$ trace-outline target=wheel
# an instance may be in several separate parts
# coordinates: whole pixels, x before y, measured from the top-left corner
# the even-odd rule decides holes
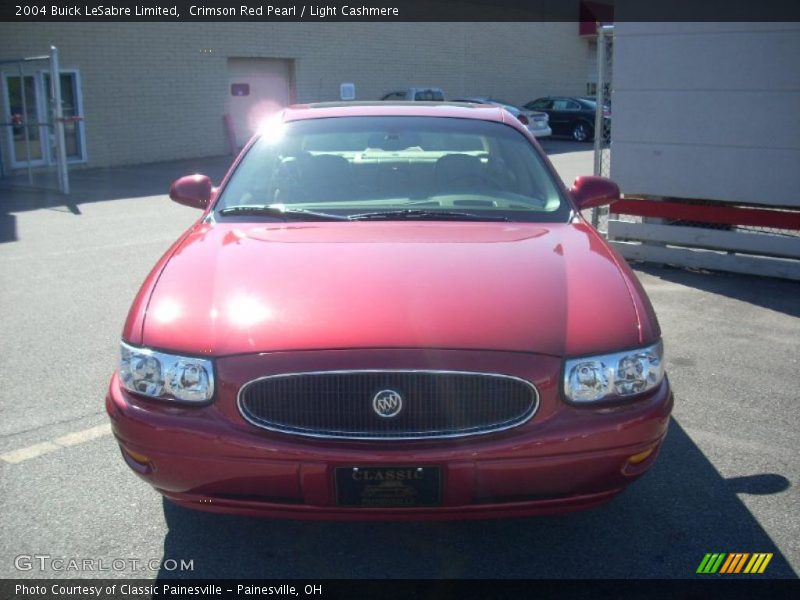
[[[572,132],[572,136],[575,141],[582,142],[590,141],[592,139],[593,135],[592,127],[584,121],[578,121],[573,125]]]

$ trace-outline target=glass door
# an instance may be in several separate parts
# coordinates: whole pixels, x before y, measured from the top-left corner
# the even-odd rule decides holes
[[[11,152],[11,167],[16,168],[28,166],[37,166],[45,164],[47,131],[47,126],[41,124],[40,111],[42,104],[40,78],[33,75],[4,74],[3,81],[6,112],[5,118],[8,142]]]
[[[52,165],[56,163],[55,152],[55,133],[50,88],[50,74],[44,70],[33,74],[27,74],[22,77],[18,74],[6,72],[2,77],[4,101],[0,104],[5,107],[6,139],[10,151],[11,167],[15,169],[30,166]],[[75,70],[65,70],[60,73],[66,156],[68,162],[82,162],[86,160],[84,123],[78,117],[82,116],[82,102],[79,73]]]
[[[62,107],[62,115],[64,119],[64,126],[65,144],[67,160],[72,162],[85,160],[83,121],[75,118],[82,115],[82,111],[78,73],[74,71],[61,71],[60,76]],[[42,71],[43,97],[50,98],[50,74]],[[52,108],[48,101],[47,106],[48,121],[53,122]]]

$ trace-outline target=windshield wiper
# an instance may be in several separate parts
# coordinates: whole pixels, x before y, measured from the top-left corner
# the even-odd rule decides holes
[[[509,221],[507,217],[490,215],[481,215],[472,213],[451,211],[409,209],[378,211],[345,216],[318,212],[307,210],[273,206],[240,205],[225,208],[219,211],[220,215],[225,216],[239,214],[250,214],[270,216],[287,220],[313,220],[317,221],[334,220],[350,220],[354,221],[365,220],[436,220],[459,221],[463,220],[476,221]]]
[[[357,214],[349,216],[349,220],[401,220],[406,219],[459,221],[463,220],[478,221],[509,221],[508,217],[489,215],[481,215],[472,213],[449,211],[410,209],[404,209],[400,210],[394,210],[380,211]]]
[[[218,211],[223,216],[238,214],[250,214],[272,216],[288,220],[313,220],[317,221],[334,220],[349,220],[344,216],[330,214],[306,210],[271,206],[261,206],[243,205],[228,207]]]

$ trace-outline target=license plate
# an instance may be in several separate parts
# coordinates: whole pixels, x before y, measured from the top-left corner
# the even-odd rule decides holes
[[[441,472],[438,466],[395,466],[391,467],[356,467],[336,468],[335,479],[337,503],[341,506],[383,508],[436,506],[441,504]]]

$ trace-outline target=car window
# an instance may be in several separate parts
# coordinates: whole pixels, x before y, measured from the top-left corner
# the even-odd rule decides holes
[[[277,204],[319,211],[347,214],[386,209],[395,210],[410,207],[434,209],[482,211],[522,221],[567,220],[570,208],[541,157],[528,140],[513,127],[493,121],[441,117],[359,116],[299,120],[274,126],[274,131],[263,132],[244,157],[223,190],[215,207],[218,211],[233,206],[268,206]]]
[[[566,104],[566,110],[580,110],[581,108],[580,104],[574,101],[570,100],[568,100]]]
[[[384,96],[381,100],[404,100],[408,94],[404,91],[399,91],[401,92],[396,92],[390,93]]]
[[[425,90],[419,90],[415,92],[414,101],[443,101],[444,99],[443,93],[439,90],[427,89]]]
[[[541,98],[543,99],[538,99],[526,105],[526,108],[533,109],[550,109],[553,105],[552,100],[545,98]]]

